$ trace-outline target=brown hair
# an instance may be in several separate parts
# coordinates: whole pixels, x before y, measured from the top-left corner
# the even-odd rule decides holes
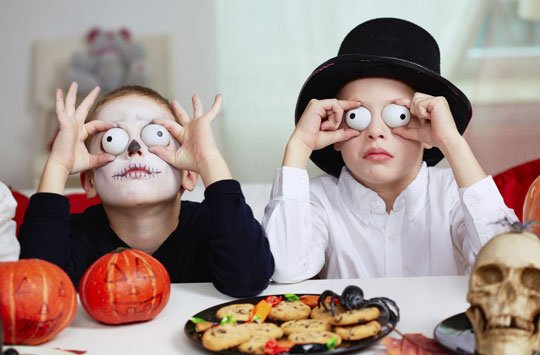
[[[162,105],[169,110],[177,122],[177,119],[175,115],[171,104],[169,101],[156,91],[152,89],[146,87],[134,85],[126,85],[113,90],[107,93],[103,96],[98,99],[91,108],[87,117],[87,121],[94,120],[101,107],[107,103],[115,99],[126,96],[133,95],[149,98],[155,100],[158,104]]]

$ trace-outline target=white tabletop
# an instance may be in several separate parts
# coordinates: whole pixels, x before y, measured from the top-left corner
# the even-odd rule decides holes
[[[210,283],[192,283],[190,284],[173,284],[171,288],[171,296],[167,306],[155,319],[144,323],[116,326],[109,326],[98,323],[91,319],[80,305],[75,318],[71,325],[42,347],[86,350],[88,355],[101,354],[185,354],[201,354],[201,349],[184,334],[184,326],[187,320],[196,313],[205,309],[234,299],[219,293]],[[363,289],[365,298],[386,297],[393,299],[401,309],[401,320],[396,327],[403,333],[422,333],[429,337],[433,337],[433,330],[438,323],[448,317],[466,310],[468,306],[466,299],[469,278],[462,276],[454,277],[432,277],[369,279],[311,280],[295,284],[271,284],[262,294],[305,293],[321,293],[328,289],[340,294],[346,286],[352,284],[359,286]],[[366,353],[381,353],[382,344]]]

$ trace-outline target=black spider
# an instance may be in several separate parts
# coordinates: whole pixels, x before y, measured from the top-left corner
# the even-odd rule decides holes
[[[330,290],[323,291],[318,300],[318,306],[323,308],[327,311],[331,311],[332,315],[335,316],[335,304],[340,303],[346,310],[359,309],[370,307],[376,307],[380,310],[381,314],[379,318],[382,323],[388,323],[392,318],[399,322],[400,313],[399,308],[393,300],[385,297],[377,297],[365,300],[363,291],[360,287],[353,285],[348,285],[343,291],[341,296]],[[326,300],[328,297],[330,298],[328,304]]]

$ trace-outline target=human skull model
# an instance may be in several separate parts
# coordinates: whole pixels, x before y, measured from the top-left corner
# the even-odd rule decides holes
[[[540,237],[524,232],[510,232],[495,236],[480,250],[471,274],[467,299],[471,306],[466,313],[473,326],[476,352],[483,355],[525,354],[529,355],[536,351],[540,351],[539,319],[540,309]]]

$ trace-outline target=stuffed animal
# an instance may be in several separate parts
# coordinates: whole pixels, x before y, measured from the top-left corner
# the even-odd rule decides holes
[[[93,28],[87,33],[86,40],[89,47],[88,52],[74,52],[66,76],[67,85],[76,80],[81,94],[86,94],[96,86],[100,86],[102,93],[106,92],[124,85],[147,85],[148,77],[148,67],[145,60],[145,53],[142,45],[132,42],[130,32],[126,29],[121,29],[117,31],[105,31],[98,28]]]

